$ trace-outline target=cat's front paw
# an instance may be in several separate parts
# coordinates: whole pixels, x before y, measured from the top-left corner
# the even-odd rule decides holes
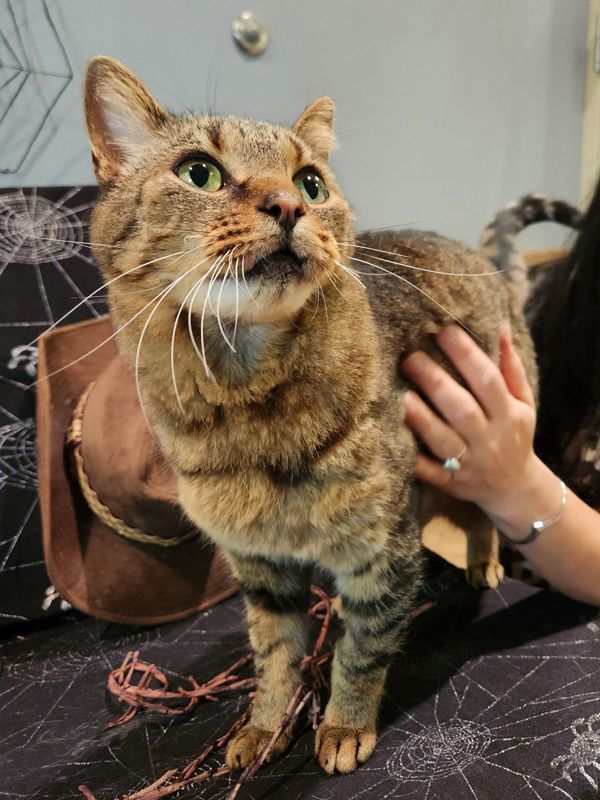
[[[343,773],[349,773],[355,771],[360,764],[368,760],[374,751],[376,743],[376,730],[358,730],[349,728],[332,726],[322,723],[317,730],[315,746],[315,755],[322,768],[329,774],[336,772]]]
[[[473,564],[469,564],[466,570],[466,575],[467,581],[471,587],[477,589],[489,587],[490,588],[497,588],[504,576],[504,568],[498,561],[492,560],[488,562]]]
[[[226,756],[226,764],[231,769],[243,769],[258,755],[265,749],[272,737],[273,733],[256,727],[251,724],[247,724],[236,734],[227,747]],[[273,761],[288,749],[292,740],[286,733],[282,733],[274,743],[266,760],[268,762]]]

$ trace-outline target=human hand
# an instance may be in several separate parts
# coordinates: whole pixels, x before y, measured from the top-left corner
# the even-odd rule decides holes
[[[432,359],[421,351],[413,354],[403,362],[403,372],[428,397],[439,413],[431,409],[417,393],[409,390],[406,394],[406,422],[440,461],[424,455],[417,456],[416,476],[457,498],[474,502],[482,508],[507,535],[522,536],[536,515],[532,508],[555,502],[554,495],[548,495],[547,469],[534,454],[533,443],[536,417],[534,397],[522,363],[513,346],[509,326],[503,324],[500,335],[501,367],[496,366],[464,330],[453,324],[438,333],[438,344],[464,379],[468,388],[463,387]],[[442,467],[442,461],[462,454],[460,471],[451,472]]]

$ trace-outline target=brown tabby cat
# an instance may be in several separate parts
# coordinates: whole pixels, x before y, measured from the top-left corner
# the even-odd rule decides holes
[[[354,274],[352,216],[329,165],[334,107],[327,97],[312,102],[291,128],[234,118],[171,115],[160,107],[130,70],[102,56],[89,64],[85,89],[86,119],[96,173],[103,192],[92,219],[96,256],[110,285],[110,305],[122,353],[135,369],[144,406],[164,452],[178,474],[180,501],[188,516],[225,550],[244,588],[259,685],[250,722],[228,745],[227,764],[242,768],[266,745],[300,679],[299,661],[305,650],[305,625],[310,568],[317,563],[335,575],[345,616],[345,633],[336,645],[330,699],[316,737],[316,756],[326,772],[350,772],[372,755],[376,740],[376,721],[388,663],[400,646],[420,578],[419,490],[413,477],[416,443],[403,423],[403,381],[397,366],[405,354],[418,348],[436,353],[432,335],[455,316],[473,331],[496,358],[498,323],[508,318],[531,371],[534,361],[511,285],[500,276],[489,279],[448,277],[391,264],[381,273],[367,254],[359,275]],[[459,244],[431,234],[408,232],[399,237],[363,238],[361,248],[386,248],[421,269],[458,273],[491,271],[490,263]],[[445,504],[444,511],[472,529],[471,574],[475,583],[496,583],[501,574],[491,525],[473,506]],[[291,740],[283,735],[274,752],[283,753]]]

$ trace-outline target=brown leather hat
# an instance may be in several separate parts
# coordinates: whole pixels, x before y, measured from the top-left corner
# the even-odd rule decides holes
[[[158,623],[177,619],[206,608],[236,592],[237,586],[222,555],[184,515],[177,501],[176,478],[163,459],[140,409],[132,374],[118,353],[113,340],[102,345],[114,330],[106,317],[49,331],[40,339],[37,408],[37,439],[44,552],[49,575],[58,593],[76,608],[106,620],[130,623]]]

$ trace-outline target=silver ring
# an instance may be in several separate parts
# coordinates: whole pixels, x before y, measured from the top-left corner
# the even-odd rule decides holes
[[[464,455],[466,451],[466,445],[462,450],[459,455],[448,458],[442,463],[442,468],[452,473],[457,472],[461,469],[461,460]]]

